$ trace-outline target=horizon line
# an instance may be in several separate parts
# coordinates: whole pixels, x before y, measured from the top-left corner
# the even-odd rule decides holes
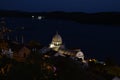
[[[88,14],[97,13],[120,13],[120,11],[101,11],[97,12],[99,11],[95,12],[89,12],[77,11],[63,11],[59,10],[53,11],[30,11],[18,10],[12,10],[4,9],[0,9],[0,11],[11,11],[22,12],[35,13],[44,13],[57,12],[70,13],[84,13]]]

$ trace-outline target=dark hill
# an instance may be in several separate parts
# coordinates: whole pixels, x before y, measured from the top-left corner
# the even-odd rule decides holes
[[[50,18],[54,19],[58,19],[71,20],[85,24],[101,24],[116,25],[120,25],[120,12],[105,12],[95,13],[91,13],[75,12],[64,12],[60,11],[52,12],[29,12],[15,11],[11,11],[1,10],[0,12],[0,16],[11,17],[27,17],[31,18],[32,15],[37,16],[43,16],[48,19],[48,18],[52,19]]]

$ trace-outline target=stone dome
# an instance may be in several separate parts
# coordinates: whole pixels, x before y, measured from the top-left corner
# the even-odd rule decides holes
[[[60,35],[58,33],[53,37],[52,42],[61,42],[62,44],[62,39]]]

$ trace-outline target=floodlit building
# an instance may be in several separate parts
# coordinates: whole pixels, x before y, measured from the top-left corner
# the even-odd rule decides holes
[[[62,45],[62,40],[61,36],[57,33],[56,34],[52,39],[52,43],[51,41],[50,48],[51,48],[56,51],[58,51],[58,50]]]
[[[52,41],[49,47],[50,48],[54,50],[55,51],[57,51],[57,57],[58,55],[62,56],[60,55],[64,56],[62,55],[66,56],[75,57],[73,58],[81,59],[83,63],[84,62],[85,62],[84,58],[84,54],[83,53],[80,49],[74,50],[65,49],[63,46],[64,46],[62,43],[62,38],[57,32],[55,36],[53,36]],[[56,55],[55,54],[55,56],[56,56]]]

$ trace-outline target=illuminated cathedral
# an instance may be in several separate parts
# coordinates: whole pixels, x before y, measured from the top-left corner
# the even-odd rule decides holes
[[[62,38],[57,32],[55,36],[53,36],[52,41],[50,45],[50,49],[51,48],[56,51],[60,50],[59,49],[62,45]]]
[[[66,55],[71,57],[81,59],[83,63],[84,61],[85,63],[84,56],[83,52],[79,49],[73,50],[65,49],[62,41],[62,37],[57,33],[53,36],[52,41],[49,47],[50,48],[55,51],[57,51],[57,53],[61,55],[66,56]]]

